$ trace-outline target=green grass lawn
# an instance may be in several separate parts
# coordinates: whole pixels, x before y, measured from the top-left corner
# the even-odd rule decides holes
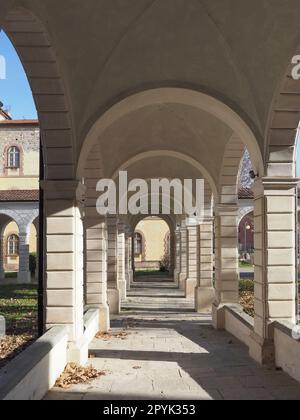
[[[37,287],[33,285],[0,285],[0,315],[6,319],[6,326],[8,335],[36,334],[37,326]]]
[[[15,272],[6,272],[5,274],[5,278],[8,279],[10,279],[17,278],[18,274]]]
[[[239,263],[239,267],[242,268],[253,268],[253,265],[251,263],[244,261],[240,261]]]
[[[162,276],[168,276],[168,272],[163,272],[159,270],[151,269],[147,269],[145,270],[136,270],[135,275],[139,277],[140,276],[155,276],[153,277]]]
[[[6,337],[0,337],[0,368],[1,368],[25,349],[37,339],[37,286],[31,285],[0,285],[0,315],[4,317],[6,321]]]

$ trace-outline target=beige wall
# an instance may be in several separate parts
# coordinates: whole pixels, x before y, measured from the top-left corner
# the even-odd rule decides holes
[[[39,128],[34,125],[30,125],[28,126],[20,124],[21,125],[12,126],[0,125],[0,190],[34,190],[39,188],[38,180],[39,174]],[[11,169],[7,168],[7,152],[10,146],[17,146],[20,150],[20,169]]]
[[[19,258],[6,258],[7,254],[7,240],[10,235],[14,234],[19,235],[19,230],[17,224],[14,222],[10,222],[6,227],[4,231],[4,261],[5,269],[9,271],[10,269],[13,270],[18,270]],[[36,253],[37,251],[37,233],[34,225],[31,225],[30,229],[29,248],[29,252],[32,253]]]
[[[149,262],[154,261],[161,261],[165,254],[166,248],[166,236],[169,232],[169,228],[166,222],[160,219],[156,218],[149,218],[140,222],[135,231],[141,233],[144,239],[144,260]],[[141,258],[136,258],[137,262],[141,261]]]

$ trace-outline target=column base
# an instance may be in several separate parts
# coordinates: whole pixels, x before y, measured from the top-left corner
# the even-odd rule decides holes
[[[178,278],[178,283],[180,290],[185,290],[186,288],[186,284],[185,286],[187,279],[187,278],[186,274],[179,273]]]
[[[110,329],[110,321],[109,306],[107,305],[101,305],[89,304],[91,305],[86,305],[85,308],[86,310],[90,309],[94,309],[99,311],[99,332],[104,333],[108,332]]]
[[[89,343],[83,339],[81,343],[72,343],[74,342],[69,343],[67,351],[67,361],[70,363],[76,363],[81,366],[85,366],[87,363],[89,359]]]
[[[179,272],[180,271],[176,270],[174,272],[174,281],[177,285],[179,282]]]
[[[129,272],[126,274],[126,284],[127,290],[130,290],[131,288],[131,276]]]
[[[185,294],[186,298],[193,298],[194,300],[195,294],[195,289],[197,285],[197,280],[195,279],[186,279],[185,286]]]
[[[30,284],[31,282],[31,273],[28,271],[19,271],[18,274],[18,284]]]
[[[251,338],[249,349],[250,358],[254,359],[258,363],[262,365],[271,366],[271,367],[275,366],[275,348],[274,341],[270,339],[263,339],[253,332]]]
[[[196,312],[201,313],[211,313],[212,311],[212,307],[215,297],[215,292],[213,287],[196,287],[195,292],[195,308]]]
[[[116,315],[120,314],[121,310],[120,291],[117,289],[108,289],[107,293],[108,297],[108,299],[109,313],[112,314]]]
[[[214,302],[212,306],[212,321],[213,327],[217,330],[224,330],[225,328],[225,311],[224,306],[223,304],[219,304],[216,302]]]
[[[105,333],[109,331],[110,329],[110,318],[109,309],[108,305],[104,305],[99,308],[99,331],[103,333]]]
[[[126,300],[127,298],[127,285],[126,280],[122,280],[118,281],[118,287],[120,295],[120,297],[122,300]]]

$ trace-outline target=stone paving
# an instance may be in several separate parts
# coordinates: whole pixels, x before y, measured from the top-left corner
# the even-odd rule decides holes
[[[112,332],[125,331],[127,335],[123,338],[113,338],[106,341],[96,338],[90,345],[91,364],[98,369],[107,371],[107,375],[98,379],[87,385],[78,385],[66,390],[53,389],[45,399],[76,400],[159,400],[266,400],[287,399],[300,400],[300,384],[276,369],[262,368],[249,358],[247,348],[226,332],[212,329],[210,317],[193,313],[193,304],[184,299],[183,294],[171,283],[158,278],[150,281],[140,280],[130,292],[127,302],[123,304],[123,313],[112,320]]]

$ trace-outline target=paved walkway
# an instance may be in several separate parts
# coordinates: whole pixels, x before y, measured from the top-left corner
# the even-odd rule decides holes
[[[193,313],[192,303],[185,300],[182,293],[170,282],[160,278],[148,280],[144,278],[139,280],[129,295],[128,301],[123,304],[123,314],[113,320],[113,332],[117,333],[124,330],[125,337],[106,340],[95,339],[91,344],[90,351],[92,357],[90,361],[96,369],[108,371],[107,375],[96,380],[89,385],[78,385],[65,392],[54,388],[45,399],[95,400],[179,399],[214,400],[295,399],[300,400],[300,385],[283,373],[272,369],[262,368],[249,358],[247,348],[227,333],[213,330],[209,317]]]

